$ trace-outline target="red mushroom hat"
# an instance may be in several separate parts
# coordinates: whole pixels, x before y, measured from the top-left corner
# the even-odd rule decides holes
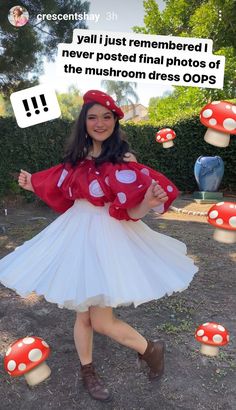
[[[205,135],[204,140],[209,143],[213,145],[221,147],[225,147],[229,145],[230,134],[236,134],[236,105],[226,101],[213,101],[202,108],[200,115],[200,120],[202,124],[209,128],[208,129]]]
[[[208,222],[216,228],[213,236],[216,241],[226,243],[232,243],[236,242],[236,203],[230,202],[219,202],[211,207],[208,211]]]
[[[208,211],[208,222],[215,227],[218,228],[229,230],[236,230],[236,203],[230,202],[220,202],[218,203],[213,205]]]
[[[12,376],[20,376],[31,370],[46,360],[50,353],[50,348],[48,344],[41,338],[33,336],[27,336],[27,337],[19,339],[10,345],[8,349],[4,358],[4,367],[8,374]]]
[[[218,323],[214,322],[208,322],[203,324],[198,327],[195,333],[195,338],[198,342],[213,346],[221,346],[226,345],[229,341],[229,333],[227,329]]]
[[[156,133],[156,141],[163,144],[163,147],[167,148],[174,145],[172,141],[173,140],[176,138],[176,134],[175,131],[169,128],[164,128],[160,130]]]
[[[120,107],[118,107],[118,106],[111,96],[110,96],[104,92],[97,90],[89,90],[83,95],[84,104],[95,102],[105,107],[111,111],[112,111],[117,115],[120,120],[124,117],[124,114]]]

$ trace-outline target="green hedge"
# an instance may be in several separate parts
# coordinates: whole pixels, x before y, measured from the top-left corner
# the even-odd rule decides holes
[[[182,119],[174,118],[171,122],[153,125],[145,123],[138,124],[126,123],[121,126],[127,135],[132,148],[137,152],[138,161],[156,169],[165,174],[177,185],[180,190],[187,192],[192,192],[198,189],[193,172],[194,163],[200,155],[209,156],[220,155],[225,163],[225,174],[220,188],[226,191],[236,192],[236,137],[231,135],[229,147],[219,148],[205,143],[203,138],[207,128],[199,122],[199,116],[195,117]],[[17,179],[13,174],[17,175],[21,168],[32,173],[52,166],[61,161],[65,139],[69,136],[73,123],[60,119],[44,123],[23,129],[19,128],[14,118],[0,118],[0,197],[10,193],[21,193],[29,199],[33,198],[31,193],[23,190],[18,186]],[[155,141],[155,134],[162,127],[171,127],[175,130],[177,137],[174,142],[174,147],[165,149]]]
[[[220,156],[224,162],[225,170],[220,189],[232,192],[236,192],[236,136],[231,136],[229,146],[225,148],[220,148],[209,144],[204,141],[204,136],[207,129],[199,122],[199,116],[193,116],[195,117],[182,119],[175,118],[176,121],[154,125],[139,124],[138,126],[133,124],[126,124],[124,128],[129,138],[131,145],[137,152],[139,162],[142,162],[160,171],[173,180],[181,191],[192,192],[199,189],[198,188],[194,175],[194,164],[199,156]],[[167,127],[173,128],[177,135],[174,141],[174,147],[166,149],[159,143],[155,142],[155,135],[158,130]]]
[[[10,193],[22,193],[28,200],[33,199],[34,195],[28,191],[23,190],[19,187],[16,176],[22,169],[32,173],[44,169],[51,167],[61,161],[65,139],[72,126],[70,121],[58,119],[23,129],[19,128],[14,118],[4,117],[0,117],[0,197]]]

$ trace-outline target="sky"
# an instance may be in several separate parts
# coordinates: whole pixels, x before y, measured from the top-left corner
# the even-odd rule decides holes
[[[87,21],[88,28],[92,30],[102,30],[107,31],[133,33],[132,26],[144,26],[143,20],[144,16],[143,0],[129,0],[125,1],[109,0],[90,0],[90,7],[89,14],[99,14],[100,16],[98,22]],[[68,91],[68,86],[74,84],[84,93],[90,89],[104,89],[101,85],[101,78],[99,77],[93,80],[90,76],[87,81],[84,77],[80,82],[76,82],[70,77],[66,83],[66,79],[61,80],[61,79],[55,77],[55,63],[47,63],[45,60],[44,67],[44,75],[40,77],[40,83],[53,83],[57,92],[61,93]],[[137,87],[135,90],[139,98],[138,102],[148,107],[149,98],[160,96],[166,91],[173,88],[170,86],[161,86],[160,84],[156,86],[150,83],[138,83]],[[161,11],[164,7],[163,1],[158,0],[157,3]]]

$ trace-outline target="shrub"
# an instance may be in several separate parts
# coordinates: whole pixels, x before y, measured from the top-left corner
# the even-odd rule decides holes
[[[230,146],[223,148],[219,148],[208,144],[203,140],[206,129],[200,122],[198,116],[179,118],[175,116],[170,120],[163,123],[125,123],[121,126],[126,133],[131,146],[136,151],[138,161],[162,172],[174,182],[181,191],[192,192],[198,189],[193,172],[195,161],[200,155],[209,156],[220,155],[225,163],[225,172],[220,189],[228,191],[236,191],[236,138],[231,136]],[[63,156],[63,147],[66,139],[70,133],[73,123],[67,120],[59,119],[22,129],[18,127],[14,118],[4,118],[0,117],[0,197],[12,193],[19,192],[15,182],[21,168],[31,173],[48,168],[60,162]],[[164,149],[162,145],[155,141],[155,135],[158,130],[165,127],[170,127],[174,129],[177,135],[172,148]],[[20,189],[20,191],[29,201],[35,196],[29,192]]]

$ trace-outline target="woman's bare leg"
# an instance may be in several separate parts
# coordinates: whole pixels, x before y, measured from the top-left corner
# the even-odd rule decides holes
[[[92,362],[93,339],[93,330],[91,324],[89,311],[85,312],[76,312],[76,319],[74,327],[74,338],[76,349],[80,359],[81,364],[84,365],[88,364]]]
[[[91,306],[89,310],[90,310],[90,317],[92,328],[96,331],[110,337],[120,343],[142,354],[144,353],[147,347],[147,341],[144,337],[128,324],[118,319],[113,315],[113,311],[111,307],[107,307],[103,308],[95,306]]]

